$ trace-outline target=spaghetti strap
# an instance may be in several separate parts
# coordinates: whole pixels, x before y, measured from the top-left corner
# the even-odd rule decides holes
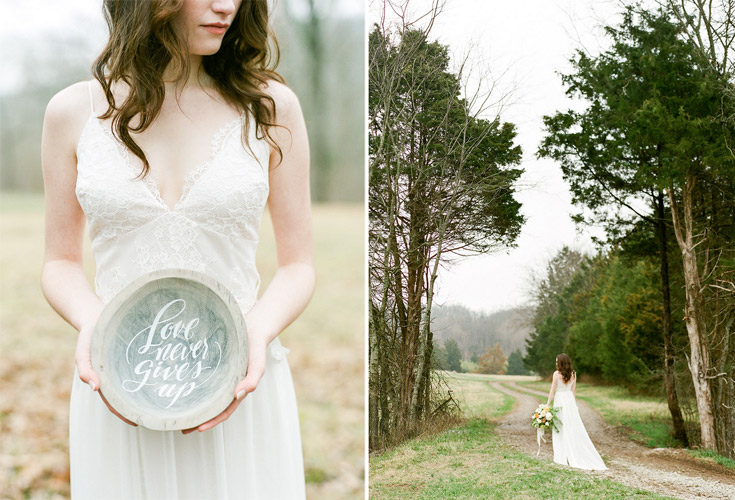
[[[94,115],[94,105],[93,101],[92,84],[92,80],[88,81],[88,86],[90,101],[91,110],[91,114]]]

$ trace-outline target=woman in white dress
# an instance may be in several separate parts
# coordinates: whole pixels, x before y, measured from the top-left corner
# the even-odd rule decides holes
[[[561,424],[559,431],[552,431],[552,438],[555,462],[561,464],[583,469],[602,470],[607,469],[595,447],[591,441],[580,417],[575,397],[576,383],[576,374],[572,369],[571,361],[568,355],[561,353],[556,358],[556,370],[553,375],[552,384],[547,402],[548,406],[553,398],[555,408],[559,408],[558,418]]]
[[[304,472],[296,401],[285,349],[277,337],[306,307],[314,288],[310,214],[308,144],[299,102],[270,64],[274,44],[268,24],[268,2],[247,0],[104,0],[104,7],[111,38],[94,65],[95,80],[71,85],[54,96],[47,106],[43,129],[42,160],[45,190],[46,244],[41,283],[46,298],[59,315],[79,331],[70,409],[70,455],[72,499],[305,498]],[[220,415],[192,430],[161,432],[139,427],[121,417],[100,397],[100,378],[90,365],[91,336],[102,308],[126,285],[147,272],[175,266],[209,274],[231,290],[246,319],[250,348],[246,377],[234,388],[231,404]],[[272,281],[258,300],[259,276],[254,264],[260,220],[267,202],[277,243],[278,269]],[[96,266],[94,291],[84,276],[82,254],[85,221],[88,225]]]

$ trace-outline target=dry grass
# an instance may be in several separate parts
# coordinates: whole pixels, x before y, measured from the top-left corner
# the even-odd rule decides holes
[[[0,201],[0,350],[3,360],[0,371],[0,498],[68,498],[68,403],[73,373],[74,330],[55,314],[44,298],[38,285],[43,256],[43,198],[35,195],[3,195]],[[307,493],[310,498],[362,498],[364,469],[364,240],[363,207],[353,206],[320,206],[314,208],[314,231],[317,272],[317,293],[303,316],[283,333],[281,342],[291,350],[289,357],[299,405],[307,480]],[[275,267],[275,249],[267,217],[263,225],[258,262],[264,284],[268,283]],[[95,271],[86,241],[86,273],[91,282]]]
[[[462,411],[463,416],[467,418],[495,418],[510,410],[513,399],[491,388],[490,382],[497,380],[508,380],[513,377],[494,376],[464,373],[444,372],[447,381]]]

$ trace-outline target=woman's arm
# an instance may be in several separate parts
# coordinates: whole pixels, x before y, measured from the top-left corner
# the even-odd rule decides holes
[[[558,377],[558,373],[559,372],[555,371],[552,378],[552,383],[547,401],[547,405],[550,405],[555,392],[557,385]]]
[[[41,277],[41,288],[48,302],[56,312],[79,332],[75,354],[75,360],[80,378],[96,392],[100,387],[100,379],[92,368],[90,354],[92,334],[103,305],[92,289],[84,274],[82,253],[85,218],[75,194],[77,172],[76,165],[76,145],[83,126],[82,118],[88,116],[89,101],[86,81],[72,85],[56,94],[47,105],[43,124],[42,143],[42,164],[45,198],[45,248],[44,261]],[[110,406],[111,411],[121,418]]]
[[[576,398],[576,372],[574,372],[573,371],[571,391]]]
[[[260,299],[249,313],[247,318],[248,328],[255,332],[256,339],[267,344],[277,336],[302,313],[312,296],[315,284],[311,226],[311,210],[309,180],[309,149],[306,129],[300,105],[295,94],[285,85],[274,83],[268,89],[276,102],[277,123],[283,126],[272,128],[273,140],[282,148],[283,158],[279,164],[280,157],[276,151],[271,152],[270,189],[268,206],[274,231],[277,250],[277,270],[271,282]]]
[[[276,150],[271,153],[269,178],[270,190],[268,205],[276,240],[278,265],[275,275],[260,299],[247,314],[246,320],[250,348],[246,378],[236,385],[233,402],[223,413],[198,427],[198,431],[205,431],[225,420],[232,414],[245,396],[255,390],[265,371],[267,345],[301,314],[312,296],[315,284],[315,274],[313,260],[309,182],[309,150],[306,129],[302,113],[297,97],[287,86],[273,82],[267,90],[276,102],[276,123],[281,126],[271,128],[271,135],[283,152],[282,162]]]

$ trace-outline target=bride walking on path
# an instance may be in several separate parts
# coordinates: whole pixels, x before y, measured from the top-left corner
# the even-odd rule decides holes
[[[583,469],[603,470],[607,469],[595,447],[591,441],[580,417],[575,397],[576,381],[576,373],[572,370],[571,361],[568,355],[561,353],[556,358],[556,370],[553,375],[552,384],[547,401],[547,405],[554,399],[554,407],[559,408],[558,418],[561,424],[560,429],[552,432],[552,438],[554,454],[554,462],[561,464]]]

